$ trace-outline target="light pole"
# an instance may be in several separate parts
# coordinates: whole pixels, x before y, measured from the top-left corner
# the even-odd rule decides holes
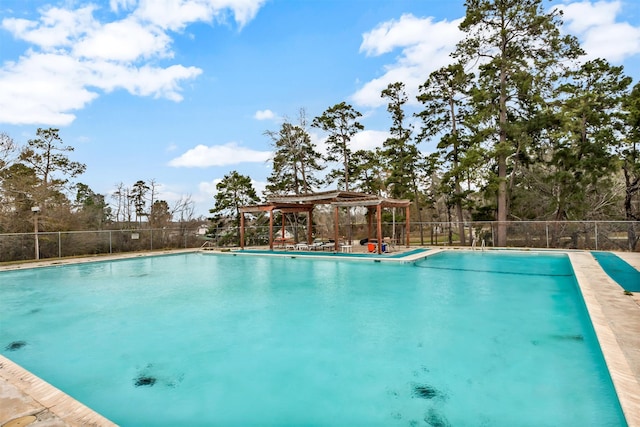
[[[38,214],[40,210],[40,206],[35,206],[31,208],[31,210],[34,214],[34,226],[35,248],[35,259],[39,261],[39,250],[38,229]]]

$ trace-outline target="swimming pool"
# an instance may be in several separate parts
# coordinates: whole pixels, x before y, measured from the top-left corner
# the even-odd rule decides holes
[[[523,425],[626,425],[566,256],[484,253],[443,253],[414,264],[360,263],[346,261],[188,254],[9,272],[0,274],[0,309],[3,315],[0,343],[3,354],[123,426],[158,425]]]

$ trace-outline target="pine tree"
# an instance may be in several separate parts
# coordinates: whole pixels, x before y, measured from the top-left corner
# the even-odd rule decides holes
[[[522,125],[535,107],[542,102],[551,85],[555,80],[565,60],[575,58],[582,53],[575,37],[560,35],[560,12],[556,10],[546,13],[542,7],[542,0],[466,0],[466,17],[460,26],[466,37],[458,44],[455,56],[465,65],[479,64],[478,89],[474,98],[476,114],[490,136],[489,140],[497,172],[497,212],[498,228],[496,245],[506,246],[506,222],[509,217],[508,206],[508,179],[510,162],[518,158],[515,154],[522,151],[526,133]]]
[[[424,174],[419,173],[426,169],[423,157],[412,139],[413,127],[405,125],[405,113],[403,108],[408,100],[403,83],[397,82],[388,85],[388,87],[382,91],[381,96],[388,99],[387,111],[391,114],[392,120],[390,131],[390,137],[383,142],[383,158],[387,166],[388,174],[385,184],[390,194],[396,198],[408,198],[414,202],[420,227],[421,244],[425,244],[422,225],[420,182]]]
[[[351,138],[365,127],[356,120],[363,115],[356,110],[350,105],[342,102],[327,109],[321,116],[314,118],[312,125],[328,133],[327,142],[327,153],[325,160],[331,162],[340,162],[342,165],[342,169],[334,169],[330,171],[327,177],[328,184],[336,180],[346,191],[350,191],[351,173],[353,168],[352,163],[352,153],[350,145]]]
[[[622,167],[625,183],[624,208],[626,221],[640,222],[640,102],[640,83],[637,83],[623,100],[623,109],[625,113],[624,119],[625,121],[624,137],[617,148],[618,154],[621,159]],[[629,251],[634,251],[640,239],[640,234],[636,233],[636,226],[631,222],[628,227],[628,233],[627,247]]]
[[[234,170],[225,176],[216,186],[217,192],[215,196],[215,203],[214,207],[208,211],[214,215],[214,219],[221,218],[230,218],[237,229],[237,237],[239,242],[240,236],[240,207],[257,203],[259,199],[249,176],[242,175]]]
[[[416,115],[422,119],[423,126],[418,137],[419,141],[440,137],[437,146],[442,162],[445,166],[445,172],[442,178],[442,188],[451,189],[447,192],[452,195],[449,199],[455,207],[458,220],[458,232],[462,246],[466,242],[464,230],[463,204],[466,195],[462,190],[462,182],[470,167],[476,166],[468,161],[463,162],[467,149],[471,150],[470,126],[466,121],[470,114],[468,104],[472,81],[474,76],[465,72],[463,66],[457,63],[442,68],[432,73],[424,84],[420,86],[420,93],[417,98],[424,105],[425,109]]]
[[[272,172],[268,179],[267,192],[271,194],[301,194],[311,192],[320,185],[320,181],[314,174],[324,168],[319,163],[321,156],[317,151],[306,129],[306,122],[304,110],[300,111],[299,125],[294,125],[285,121],[278,132],[270,131],[265,132],[272,140],[274,151],[272,162]]]

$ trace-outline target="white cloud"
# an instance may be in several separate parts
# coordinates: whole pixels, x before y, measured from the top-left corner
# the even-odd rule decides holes
[[[352,152],[359,150],[374,150],[378,147],[382,147],[383,142],[390,136],[389,131],[364,130],[352,136],[349,146]],[[323,156],[328,155],[327,137],[310,131],[309,135],[312,142],[316,147],[317,151]]]
[[[199,68],[176,65],[165,68],[157,68],[146,66],[138,68],[124,64],[101,61],[79,61],[70,56],[62,54],[29,52],[17,62],[5,63],[0,70],[0,122],[16,124],[45,124],[63,126],[70,124],[75,118],[73,111],[79,110],[99,96],[98,92],[88,88],[97,88],[107,92],[121,88],[135,95],[161,97],[176,101],[182,100],[179,83],[183,80],[194,78],[202,72]]]
[[[133,19],[130,18],[107,24],[91,32],[73,47],[73,56],[84,58],[95,58],[118,61],[135,61],[141,58],[163,57],[172,57],[173,55],[169,50],[171,40],[169,36],[157,28],[143,25]]]
[[[268,109],[264,110],[260,110],[255,113],[254,118],[257,120],[271,120],[275,118],[277,118],[276,117],[275,113]]]
[[[221,178],[217,178],[213,180],[206,182],[200,182],[198,186],[199,193],[203,195],[208,195],[206,196],[211,197],[218,193],[216,188],[217,184],[221,182],[223,180]]]
[[[251,182],[259,197],[260,196],[264,194],[266,190],[267,182],[261,181],[257,181],[252,179]]]
[[[360,50],[369,56],[379,56],[401,48],[401,53],[392,64],[386,66],[382,75],[365,83],[351,98],[356,105],[371,107],[377,107],[385,104],[385,100],[380,96],[382,90],[386,88],[388,84],[400,81],[404,82],[409,98],[409,102],[413,102],[419,85],[423,83],[431,72],[450,63],[451,59],[449,55],[455,48],[456,43],[462,38],[462,33],[458,28],[462,18],[454,21],[445,20],[434,22],[432,17],[420,18],[405,13],[399,20],[393,20],[382,23],[369,32],[364,34]]]
[[[39,21],[32,21],[23,19],[7,18],[2,20],[1,27],[13,34],[15,38],[23,40],[33,44],[45,50],[57,49],[70,46],[81,36],[90,29],[99,26],[99,23],[94,20],[93,15],[95,8],[94,6],[87,6],[74,10],[70,10],[58,8],[51,8],[43,10]]]
[[[404,14],[398,21],[392,20],[382,23],[369,32],[363,35],[363,41],[360,47],[360,51],[365,53],[370,56],[378,56],[382,54],[390,52],[399,47],[403,47],[418,44],[424,41],[425,33],[432,24],[434,18],[430,17],[424,19],[415,17],[411,14]]]
[[[317,152],[322,156],[326,156],[328,153],[328,147],[326,143],[327,139],[327,136],[313,131],[314,130],[307,130],[312,144],[315,146]]]
[[[137,0],[110,0],[110,9],[115,12],[118,12],[120,9],[125,10],[129,10],[133,8],[137,2]]]
[[[272,153],[268,151],[258,151],[242,147],[233,142],[222,145],[214,146],[197,145],[180,156],[170,161],[169,165],[175,167],[199,167],[222,166],[230,165],[248,162],[265,162],[270,158]]]
[[[189,24],[196,22],[209,22],[214,19],[224,23],[227,13],[232,13],[235,21],[241,28],[254,18],[260,8],[267,0],[139,0],[136,16],[143,21],[149,22],[162,28],[174,31],[179,31]]]
[[[40,10],[40,17],[36,20],[5,18],[0,22],[0,27],[8,31],[17,39],[30,43],[32,47],[16,60],[6,60],[0,67],[0,123],[66,126],[75,120],[74,113],[105,92],[123,89],[133,95],[167,99],[178,102],[182,100],[181,84],[200,75],[203,71],[196,67],[175,64],[164,67],[158,65],[159,59],[164,60],[174,57],[171,47],[173,40],[167,31],[181,29],[193,22],[210,22],[214,19],[223,20],[226,13],[231,13],[240,27],[254,17],[265,0],[110,0],[109,6],[113,12],[126,14],[123,18],[107,22],[100,22],[94,16],[97,6],[86,6],[75,9],[51,7]]]
[[[564,11],[565,30],[578,37],[589,59],[601,57],[615,63],[620,63],[627,58],[640,53],[640,27],[635,27],[626,22],[621,22],[620,17],[624,16],[623,3],[619,1],[599,1],[595,2],[583,1],[556,6]]]
[[[67,125],[73,121],[75,117],[70,111],[80,109],[97,97],[96,93],[88,90],[81,82],[86,80],[86,70],[81,67],[71,58],[67,56],[54,54],[32,54],[22,58],[18,63],[5,63],[0,72],[0,122],[19,124],[43,123],[54,125]]]
[[[373,150],[378,147],[382,147],[383,142],[390,137],[390,133],[387,131],[365,130],[354,135],[351,141],[352,143],[352,151],[363,150]]]
[[[146,96],[153,96],[157,98],[164,98],[175,101],[180,101],[184,98],[180,93],[179,81],[183,80],[192,79],[202,73],[201,69],[194,67],[185,67],[181,65],[175,65],[165,68],[154,67],[146,65],[140,68],[123,66],[106,62],[97,62],[91,79],[87,79],[88,83],[109,92],[120,88],[124,88],[133,95]]]
[[[217,190],[216,185],[222,181],[222,178],[217,178],[213,180],[205,182],[199,182],[198,187],[199,194],[194,199],[205,201],[210,201],[211,207],[213,207],[213,203],[212,197],[215,197],[218,191]],[[261,196],[265,191],[267,183],[262,181],[257,181],[251,178],[251,183],[257,194]]]
[[[614,21],[621,8],[621,3],[618,1],[607,2],[601,1],[593,3],[589,1],[577,2],[557,6],[564,11],[565,25],[570,33],[575,34],[581,34],[591,28],[596,28],[604,24],[608,24]]]

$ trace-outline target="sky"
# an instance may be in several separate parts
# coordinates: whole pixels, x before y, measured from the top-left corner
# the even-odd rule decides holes
[[[93,0],[0,0],[0,129],[21,145],[36,137],[37,128],[58,128],[65,145],[75,147],[69,158],[87,165],[86,172],[75,179],[111,200],[110,195],[120,183],[131,187],[137,180],[154,181],[160,198],[172,205],[187,195],[195,204],[195,216],[207,216],[215,201],[216,184],[233,170],[250,177],[260,195],[270,174],[271,142],[265,131],[277,131],[285,119],[295,124],[303,108],[309,122],[330,107],[344,101],[363,114],[360,121],[366,128],[352,140],[352,149],[380,147],[388,134],[390,119],[381,92],[389,83],[404,81],[409,99],[408,109],[417,108],[415,94],[431,72],[451,62],[449,55],[463,36],[458,27],[465,14],[464,0]],[[559,0],[544,2],[546,11],[556,6],[564,10],[562,31],[577,36],[589,59],[601,57],[623,68],[636,84],[640,79],[640,0],[571,1]],[[309,131],[320,152],[324,152],[324,135],[313,127]],[[429,144],[420,149],[429,152]]]

